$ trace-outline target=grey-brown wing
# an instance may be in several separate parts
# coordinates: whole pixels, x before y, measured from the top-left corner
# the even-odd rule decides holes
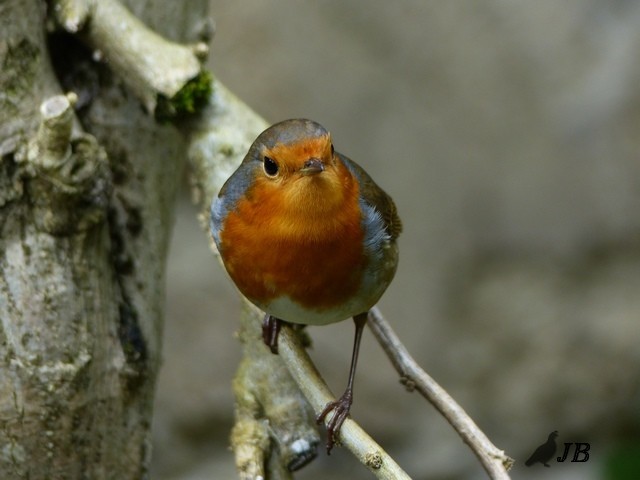
[[[386,230],[392,240],[397,239],[402,230],[402,224],[398,214],[396,206],[392,199],[382,188],[378,186],[362,167],[352,160],[342,154],[338,154],[340,158],[345,164],[359,180],[361,194],[365,200],[381,214]]]

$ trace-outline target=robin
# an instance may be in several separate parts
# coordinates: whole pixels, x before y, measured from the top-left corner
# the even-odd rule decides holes
[[[251,146],[242,163],[226,182],[211,206],[211,231],[226,270],[242,294],[266,314],[263,324],[263,339],[273,353],[277,353],[277,337],[282,321],[308,325],[324,325],[354,317],[355,337],[347,388],[340,398],[327,404],[317,418],[319,424],[333,411],[328,427],[327,454],[331,451],[343,422],[349,413],[353,397],[353,384],[361,336],[371,307],[375,305],[392,280],[398,263],[397,239],[402,229],[394,202],[358,164],[334,150],[329,132],[317,122],[303,119],[291,119],[275,124],[260,134]]]

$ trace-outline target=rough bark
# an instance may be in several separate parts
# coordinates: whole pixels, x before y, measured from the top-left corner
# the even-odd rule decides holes
[[[184,154],[180,137],[171,126],[159,126],[118,78],[76,39],[54,31],[43,2],[8,0],[0,5],[0,239],[0,478],[97,478],[138,479],[147,476],[150,455],[149,440],[154,385],[159,362],[164,291],[164,266],[176,194],[180,183]],[[194,42],[207,30],[205,1],[176,2],[157,0],[133,4],[138,16],[173,40]],[[77,118],[67,107],[76,100]],[[59,95],[74,90],[76,98]]]

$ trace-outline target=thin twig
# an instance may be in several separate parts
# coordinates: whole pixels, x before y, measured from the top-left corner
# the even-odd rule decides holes
[[[289,369],[290,373],[302,392],[316,412],[321,411],[327,403],[335,398],[311,361],[300,341],[299,335],[289,326],[285,324],[280,333],[278,342],[279,354],[282,359]],[[390,480],[410,480],[408,474],[351,418],[347,418],[340,429],[339,438],[341,445],[345,447],[379,479]],[[330,420],[330,415],[326,422]]]
[[[507,472],[515,461],[507,456],[505,452],[495,447],[474,422],[446,391],[417,364],[376,306],[369,313],[369,327],[400,375],[403,382],[418,390],[448,421],[474,453],[488,474],[490,478],[503,480],[510,478]]]

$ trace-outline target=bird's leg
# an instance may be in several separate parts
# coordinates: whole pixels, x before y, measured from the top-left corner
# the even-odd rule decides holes
[[[320,424],[329,412],[333,411],[333,415],[327,426],[327,432],[328,436],[326,446],[329,455],[342,425],[349,413],[353,398],[353,386],[360,344],[363,330],[368,318],[368,311],[357,315],[353,317],[355,325],[355,335],[350,369],[347,387],[342,396],[338,399],[327,404],[322,411],[316,418],[317,423]]]
[[[278,352],[277,344],[278,336],[280,331],[282,320],[278,319],[278,318],[268,314],[266,314],[263,321],[262,330],[263,339],[264,343],[268,346],[273,354],[277,354]]]

